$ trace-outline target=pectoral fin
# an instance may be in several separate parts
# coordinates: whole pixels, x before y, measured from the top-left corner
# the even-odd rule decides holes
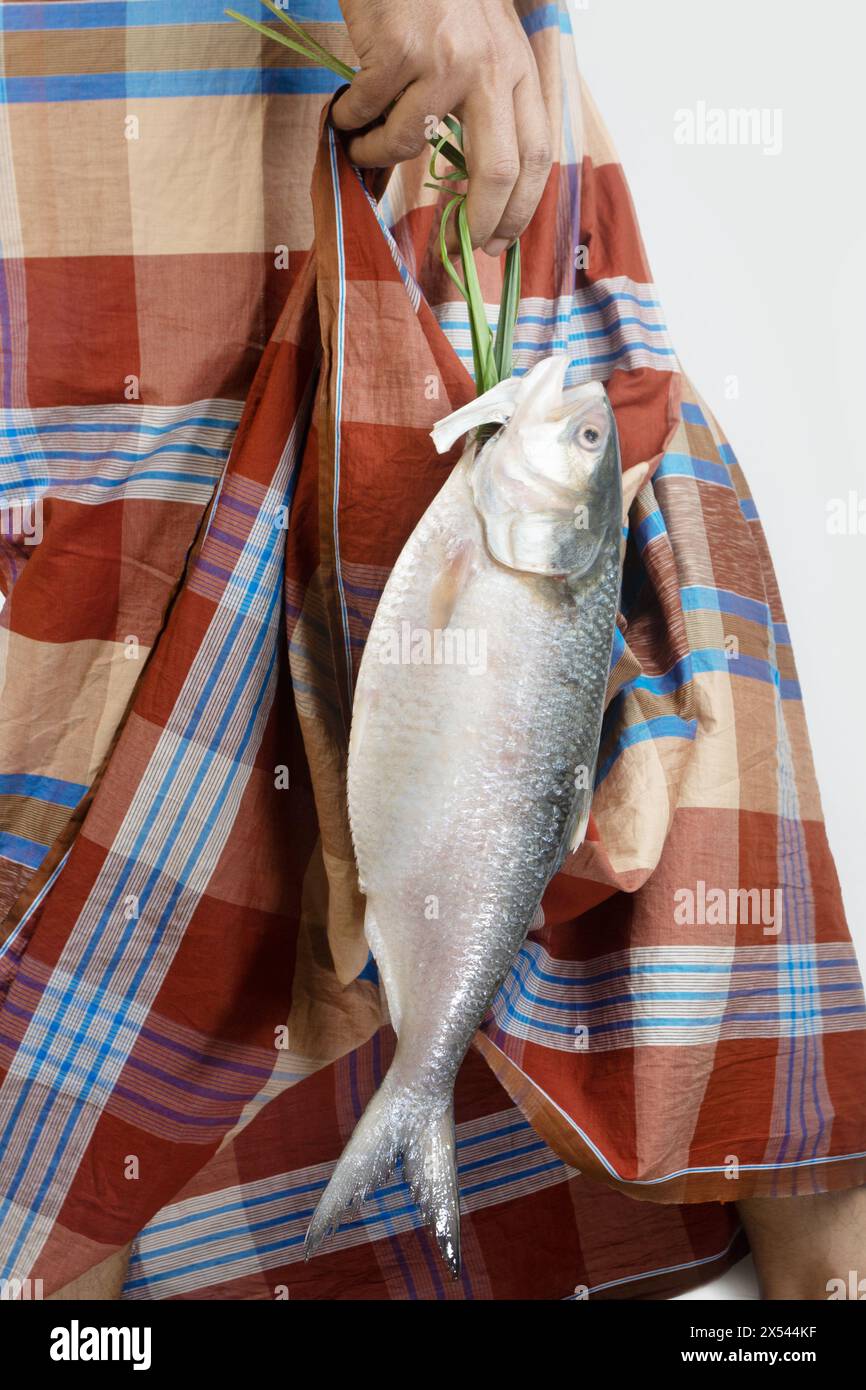
[[[431,589],[430,600],[429,625],[432,632],[443,631],[447,628],[459,598],[472,572],[475,548],[470,540],[460,544],[443,563]]]

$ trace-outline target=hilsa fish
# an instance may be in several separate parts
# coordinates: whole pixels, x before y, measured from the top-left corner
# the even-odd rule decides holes
[[[307,1256],[392,1173],[399,1159],[412,1195],[454,1278],[460,1270],[459,1192],[455,1156],[453,1089],[460,1063],[540,910],[542,894],[568,851],[582,843],[588,820],[620,588],[623,516],[648,471],[644,464],[622,476],[615,420],[604,387],[596,381],[565,391],[566,357],[546,358],[523,378],[507,380],[441,422],[431,432],[440,453],[475,426],[503,425],[485,444],[474,439],[406,543],[382,595],[363,655],[354,701],[348,765],[348,805],[361,889],[366,895],[365,933],[380,973],[398,1042],[390,1068],[355,1129],[315,1210],[306,1238]]]

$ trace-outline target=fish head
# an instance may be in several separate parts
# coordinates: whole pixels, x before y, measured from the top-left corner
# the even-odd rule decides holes
[[[477,451],[471,476],[472,497],[483,524],[487,547],[494,558],[508,568],[528,573],[577,579],[588,576],[601,562],[611,544],[618,545],[622,520],[622,495],[619,447],[614,413],[603,385],[595,381],[567,390],[563,387],[568,358],[556,357],[546,359],[517,383],[512,410],[502,429]]]

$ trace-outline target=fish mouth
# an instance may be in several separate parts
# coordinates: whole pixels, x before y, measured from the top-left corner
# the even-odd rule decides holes
[[[602,381],[595,379],[591,380],[563,390],[561,404],[556,414],[560,418],[571,414],[577,406],[594,399],[609,401],[606,388]]]

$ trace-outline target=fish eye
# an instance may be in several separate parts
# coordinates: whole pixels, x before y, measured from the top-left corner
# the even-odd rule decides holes
[[[597,446],[601,438],[601,433],[594,425],[586,425],[581,431],[580,437],[581,441],[586,447],[591,449]]]

